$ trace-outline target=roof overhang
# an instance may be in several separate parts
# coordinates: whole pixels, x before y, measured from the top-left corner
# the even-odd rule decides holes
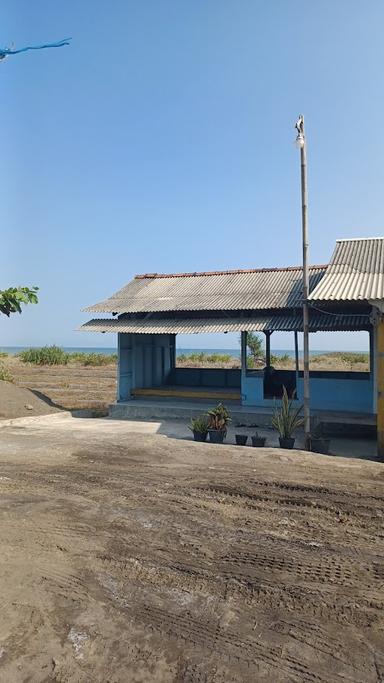
[[[293,314],[274,314],[244,318],[197,318],[175,319],[120,319],[115,320],[107,319],[93,319],[81,326],[78,330],[89,332],[99,332],[147,334],[168,334],[187,333],[185,334],[252,331],[256,332],[271,331],[303,331],[303,325],[302,316]],[[318,313],[310,312],[309,328],[310,332],[323,331],[348,331],[369,330],[371,326],[369,315],[352,315],[333,313]]]

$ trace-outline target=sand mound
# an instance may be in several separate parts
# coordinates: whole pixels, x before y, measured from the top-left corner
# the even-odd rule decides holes
[[[58,412],[59,408],[53,405],[48,398],[41,394],[38,394],[30,390],[15,386],[14,384],[0,380],[0,419],[9,419],[37,415],[43,415],[51,413]]]

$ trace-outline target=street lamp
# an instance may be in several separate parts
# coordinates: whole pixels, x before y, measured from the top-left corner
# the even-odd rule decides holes
[[[305,449],[310,450],[310,399],[309,376],[309,309],[308,305],[309,285],[308,252],[308,235],[307,212],[307,173],[306,150],[306,141],[304,123],[304,116],[300,115],[295,125],[297,131],[296,144],[300,150],[301,164],[301,187],[302,209],[302,243],[303,265],[303,363],[304,367],[303,380],[303,397],[304,419]]]

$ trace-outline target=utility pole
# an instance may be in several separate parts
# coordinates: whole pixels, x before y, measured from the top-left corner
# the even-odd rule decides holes
[[[300,150],[301,164],[301,187],[302,209],[302,242],[303,264],[303,356],[304,374],[303,378],[304,420],[305,448],[310,451],[310,398],[309,375],[309,313],[308,300],[309,290],[308,245],[307,198],[307,174],[306,143],[304,123],[304,116],[300,115],[295,127],[297,131],[296,142]]]

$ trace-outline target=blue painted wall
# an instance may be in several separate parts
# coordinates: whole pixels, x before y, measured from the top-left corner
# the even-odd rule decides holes
[[[200,368],[176,368],[170,372],[168,379],[168,384],[179,386],[200,387],[213,387],[240,388],[241,384],[241,373],[240,369],[222,369]]]
[[[137,388],[160,386],[169,382],[181,385],[222,386],[238,386],[241,377],[242,405],[253,407],[269,407],[275,404],[274,399],[264,399],[263,371],[246,372],[243,367],[241,374],[239,370],[223,370],[175,369],[175,335],[163,335],[131,334],[119,333],[118,338],[119,362],[118,367],[118,401],[130,401],[132,389]],[[325,373],[313,372],[310,378],[310,400],[312,408],[317,409],[370,413],[374,413],[374,384],[373,373]],[[297,398],[301,403],[303,399],[303,379],[299,376],[297,380]]]
[[[165,383],[174,365],[175,351],[175,335],[155,335],[118,333],[118,380],[117,401],[130,401],[132,389],[137,388],[160,386]]]
[[[340,373],[340,378],[336,372],[333,377],[327,376],[310,377],[310,399],[311,407],[315,409],[373,413],[373,400],[374,392],[373,379],[368,372],[365,378],[354,379],[346,373]],[[277,402],[272,399],[263,399],[263,372],[251,376],[242,374],[242,403],[246,406],[257,406],[261,407],[272,406]],[[297,397],[299,401],[303,402],[303,379],[299,376],[297,384]]]

